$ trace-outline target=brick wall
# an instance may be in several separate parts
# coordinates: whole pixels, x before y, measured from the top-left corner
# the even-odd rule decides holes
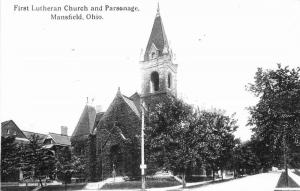
[[[139,153],[139,143],[136,139],[136,135],[140,135],[140,119],[132,110],[123,99],[121,95],[117,95],[99,123],[96,134],[97,138],[97,166],[98,178],[104,178],[111,177],[113,168],[112,152],[111,148],[114,146],[119,146],[119,158],[117,164],[115,164],[116,168],[117,175],[122,175],[133,176],[137,173],[136,170],[139,166],[140,161],[138,153]],[[121,132],[122,134],[124,137],[121,136]],[[125,141],[124,136],[126,139]]]
[[[142,86],[141,84],[142,92],[142,96],[144,96],[150,94],[150,85],[151,73],[155,71],[158,72],[159,76],[159,92],[167,92],[171,93],[176,96],[177,92],[177,65],[172,63],[172,61],[170,57],[167,56],[157,59],[144,62],[141,62],[142,68]],[[172,82],[171,80],[172,85],[171,88],[168,88],[168,74],[171,73],[172,75]]]

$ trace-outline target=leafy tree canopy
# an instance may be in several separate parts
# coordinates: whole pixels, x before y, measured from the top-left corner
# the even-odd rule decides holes
[[[15,142],[15,138],[14,136],[10,136],[8,137],[1,137],[1,177],[2,181],[9,181],[9,179],[11,176],[16,177],[14,176],[18,177],[19,169],[19,163],[21,159],[21,156],[19,155],[20,151],[20,145],[19,145]]]
[[[262,68],[258,68],[255,77],[255,82],[249,85],[247,89],[260,99],[255,106],[249,108],[251,116],[248,124],[254,126],[253,131],[256,138],[264,142],[266,147],[271,153],[270,157],[275,165],[279,163],[284,148],[290,149],[289,153],[293,153],[293,148],[295,148],[295,144],[300,138],[300,67],[290,69],[288,66],[284,67],[278,64],[277,68],[272,70],[263,70]]]
[[[39,180],[41,185],[42,186],[43,186],[42,181],[44,178],[53,176],[55,172],[55,156],[54,152],[48,149],[43,148],[42,144],[42,140],[38,135],[34,134],[30,137],[30,143],[26,144],[23,150],[22,163],[22,169],[24,172],[25,178],[35,178]]]
[[[193,169],[203,167],[208,167],[214,170],[222,169],[226,169],[229,160],[232,156],[232,150],[234,146],[234,139],[233,132],[237,129],[236,122],[232,116],[227,116],[222,112],[213,111],[209,112],[196,109],[180,100],[174,97],[168,96],[162,98],[152,99],[152,102],[148,106],[148,121],[146,129],[146,144],[147,164],[154,164],[159,168],[172,171],[176,174],[181,174],[183,177],[183,183],[185,175]]]

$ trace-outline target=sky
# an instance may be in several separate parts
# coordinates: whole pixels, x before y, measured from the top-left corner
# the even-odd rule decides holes
[[[101,105],[104,112],[112,101],[119,87],[124,95],[130,96],[136,92],[141,92],[141,66],[139,62],[146,47],[156,13],[158,0],[129,0],[11,0],[1,2],[1,108],[1,122],[12,119],[23,130],[45,133],[51,132],[60,133],[60,126],[68,126],[68,135],[71,135],[77,123],[87,101],[86,96],[92,105]],[[284,66],[296,67],[300,65],[300,0],[183,0],[159,0],[160,10],[167,37],[175,57],[174,63],[178,64],[177,85],[178,97],[195,106],[205,109],[215,108],[225,110],[228,115],[236,113],[235,117],[238,121],[239,127],[235,135],[244,141],[249,139],[251,135],[251,127],[246,126],[249,114],[246,108],[255,105],[259,100],[246,90],[247,84],[254,82],[254,76],[257,68],[274,69],[279,62]],[[14,11],[14,5],[32,5],[62,6],[66,5],[77,6],[98,6],[102,5],[119,6],[137,6],[140,10],[136,12],[98,12],[103,16],[103,20],[61,21],[50,20],[50,12],[22,12]]]

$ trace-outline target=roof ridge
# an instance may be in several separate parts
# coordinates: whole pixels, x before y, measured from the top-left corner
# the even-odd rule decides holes
[[[72,137],[76,135],[77,131],[79,131],[79,126],[81,121],[84,117],[84,114],[87,109],[87,105],[85,105],[82,112],[81,113],[78,121],[73,132],[71,136]]]
[[[122,96],[132,101],[133,101],[131,98],[122,94],[121,93]]]
[[[38,134],[42,134],[47,135],[47,134],[35,132],[26,130],[21,130],[22,132],[26,132]]]
[[[78,134],[82,134],[82,131],[86,132],[83,134],[88,134],[92,132],[94,127],[94,125],[96,118],[97,113],[95,108],[94,106],[86,105],[85,106],[82,112],[74,130],[70,137],[74,137]],[[85,123],[86,125],[86,126],[84,125]]]
[[[63,136],[67,136],[69,135],[60,134],[62,133],[57,133],[49,132],[49,134],[54,134]]]
[[[5,125],[9,122],[14,120],[9,119],[11,120],[8,120],[1,122],[1,126],[3,124],[5,124]]]
[[[50,132],[49,135],[54,141],[55,142],[56,142],[55,138],[50,135]]]
[[[128,98],[125,96],[121,96],[122,98],[126,103],[133,111],[138,117],[140,117],[138,109],[137,110],[135,103],[134,105],[134,101],[129,98]],[[125,98],[126,98],[130,101],[131,101],[133,105],[132,105],[129,103],[128,102]],[[136,108],[133,108],[134,107]],[[136,110],[138,111],[135,111]]]

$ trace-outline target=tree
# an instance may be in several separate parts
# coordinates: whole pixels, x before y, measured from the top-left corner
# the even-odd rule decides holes
[[[26,145],[25,145],[23,153],[22,169],[24,172],[25,176],[27,176],[26,178],[32,177],[38,179],[41,186],[42,187],[43,187],[42,180],[43,179],[47,177],[53,176],[53,175],[55,171],[55,159],[54,152],[48,149],[43,148],[41,139],[38,135],[34,134],[29,138],[30,142]]]
[[[61,147],[56,150],[56,174],[58,179],[62,181],[65,185],[65,191],[68,183],[71,183],[71,179],[74,174],[79,173],[84,170],[83,167],[85,167],[81,164],[82,162],[79,157],[71,153],[71,151],[69,147]]]
[[[233,133],[237,128],[236,121],[232,116],[226,116],[224,111],[219,111],[215,109],[214,111],[203,111],[201,112],[203,124],[201,127],[207,129],[207,134],[205,137],[205,141],[207,145],[204,153],[206,164],[207,169],[211,169],[213,173],[213,179],[215,178],[214,173],[220,169],[223,175],[223,170],[230,169],[230,162],[233,154],[232,151],[235,145],[235,139]]]
[[[89,139],[93,137],[88,136],[88,138],[84,137],[75,137],[75,138],[72,143],[72,157],[74,154],[74,162],[77,161],[76,163],[76,167],[77,171],[75,177],[81,179],[88,179],[91,173],[91,170],[90,166],[95,166],[92,164],[96,162],[94,158],[94,162],[89,164],[89,162],[95,157],[91,156],[95,154],[93,152],[92,154],[93,145],[89,144],[91,143],[91,139]],[[87,156],[86,154],[87,151]]]
[[[86,170],[87,166],[86,159],[82,156],[78,156],[73,153],[72,154],[72,165],[74,169],[73,177],[74,176],[80,178],[86,178]]]
[[[195,162],[195,155],[196,153],[194,149],[193,142],[194,134],[192,129],[194,126],[192,111],[192,107],[180,100],[170,96],[166,96],[165,98],[159,98],[152,100],[151,104],[148,109],[149,113],[149,122],[145,130],[146,137],[145,139],[147,152],[147,163],[153,164],[157,167],[164,170],[171,170],[172,172],[182,174],[183,181],[183,185],[185,188],[185,175],[188,165]]]
[[[272,159],[272,164],[277,166],[281,164],[283,154],[284,164],[287,172],[287,167],[291,158],[289,155],[293,152],[289,149],[295,145],[296,141],[300,136],[300,71],[299,67],[291,69],[287,66],[283,68],[279,63],[277,69],[271,70],[263,70],[262,68],[258,68],[255,77],[255,82],[248,86],[249,91],[259,98],[259,102],[254,106],[249,108],[251,117],[250,116],[249,124],[254,126],[253,131],[257,137],[265,142],[265,145],[272,154],[270,159]]]
[[[20,148],[19,150],[20,146],[15,142],[15,138],[14,136],[10,136],[8,137],[1,137],[1,181],[14,181],[18,180],[19,170],[19,163],[21,159],[19,154]]]
[[[71,181],[72,174],[74,173],[74,167],[72,161],[72,157],[70,149],[67,147],[61,147],[63,148],[58,148],[56,152],[57,161],[56,164],[56,170],[57,178],[62,181],[64,182],[66,188],[67,183],[70,183]]]
[[[240,143],[240,141],[237,141],[235,146],[233,150],[234,150],[233,161],[232,160],[233,168],[235,173],[235,177],[240,175],[258,173],[261,168],[262,164],[256,152],[254,152],[258,150],[256,147],[256,140],[252,139],[251,140],[243,143]]]
[[[237,127],[236,124],[236,120],[231,117],[225,115],[224,112],[215,112],[202,111],[196,109],[180,100],[173,97],[164,97],[166,98],[153,99],[148,110],[149,112],[149,119],[146,131],[147,162],[150,166],[154,164],[159,168],[172,171],[173,173],[182,175],[183,183],[183,187],[185,187],[185,177],[191,173],[194,168],[206,167],[214,171],[227,169],[232,155],[232,150],[234,146],[234,138],[233,133]]]
[[[270,160],[270,156],[272,156],[272,152],[269,150],[267,142],[263,139],[261,139],[258,137],[254,135],[253,135],[250,140],[250,143],[253,154],[258,158],[256,159],[260,162],[257,164],[256,165],[256,170],[259,170],[266,171],[272,167],[272,160]]]

